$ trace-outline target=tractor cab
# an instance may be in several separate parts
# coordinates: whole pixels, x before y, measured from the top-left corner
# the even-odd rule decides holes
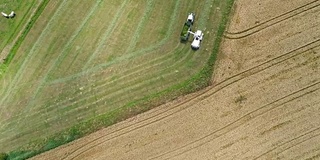
[[[195,18],[195,14],[193,13],[189,13],[187,20],[187,22],[193,24]]]

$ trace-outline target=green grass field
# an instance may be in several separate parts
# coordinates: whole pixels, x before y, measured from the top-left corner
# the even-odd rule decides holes
[[[165,2],[158,0],[143,1],[139,0],[106,0],[84,1],[51,0],[46,6],[16,49],[14,57],[2,75],[0,81],[0,146],[0,152],[9,152],[20,148],[35,149],[43,148],[49,141],[57,137],[70,141],[77,137],[67,137],[73,133],[78,136],[82,136],[93,131],[143,111],[203,86],[203,84],[194,84],[193,80],[203,76],[201,72],[206,67],[213,52],[219,27],[225,23],[224,15],[232,1],[210,0],[170,0]],[[24,23],[29,23],[28,16],[22,17],[24,13],[30,16],[32,7],[36,7],[38,2],[34,0],[22,1],[14,1],[17,16],[14,20],[1,17],[0,32],[2,39],[0,49],[5,48],[18,34],[19,30],[23,30]],[[196,12],[196,19],[193,30],[200,29],[204,31],[205,35],[200,51],[193,51],[190,47],[190,43],[180,43],[180,32],[189,12]],[[1,9],[10,2],[6,0],[0,0]]]

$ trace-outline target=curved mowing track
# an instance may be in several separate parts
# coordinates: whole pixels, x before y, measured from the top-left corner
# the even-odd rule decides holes
[[[58,107],[61,108],[66,107],[66,105],[70,105],[70,99],[69,99],[53,105],[48,107],[54,107],[54,108]],[[79,102],[81,102],[81,101],[95,97],[95,95],[91,95],[90,92],[93,90],[90,90],[86,92],[83,92],[84,99],[80,99]],[[100,80],[97,82],[101,85],[97,85],[92,89],[97,89],[97,90],[107,85],[107,84],[111,84],[111,82],[109,83],[105,83],[105,80]],[[160,62],[158,63],[154,63],[148,62],[145,64],[152,64],[151,66],[149,65],[149,67],[153,67],[154,66],[162,64],[160,63],[165,63],[165,61],[158,61],[158,59],[153,60],[156,61]],[[38,111],[31,113],[33,114],[28,115],[28,117],[31,116],[38,114],[42,111],[40,110]],[[142,69],[137,71],[137,72],[139,71],[140,72],[148,68],[142,66],[141,65]],[[104,93],[106,91],[102,90],[99,92],[102,96]],[[177,11],[177,7],[179,3],[178,2],[180,1],[177,1],[176,4],[175,11]],[[147,81],[140,81],[143,83],[147,83]],[[175,20],[176,19],[172,18],[171,21],[172,22]],[[72,100],[79,97],[73,97],[75,98],[71,98],[71,100]],[[172,50],[176,50],[178,46],[177,46]],[[173,66],[178,64],[173,63],[175,64],[170,64]],[[184,54],[187,55],[184,57],[186,57],[191,54]],[[127,75],[123,75],[123,77],[129,76]],[[113,87],[117,87],[115,86],[111,86],[109,89]],[[175,16],[177,12],[174,12],[176,13],[172,15]],[[61,104],[65,103],[67,104],[63,105]],[[87,92],[89,95],[86,96]],[[182,60],[186,60],[184,59],[179,59]],[[172,24],[174,23],[170,23]],[[188,53],[190,53],[189,51]],[[162,58],[161,56],[160,58]],[[166,58],[165,56],[164,58]],[[121,76],[120,78],[122,78]],[[102,92],[103,94],[101,94]],[[29,105],[31,105],[30,103]],[[34,109],[33,107],[32,109]]]
[[[173,35],[172,34],[174,30],[173,27],[170,27],[166,34],[165,38],[153,45],[143,49],[133,52],[130,53],[115,59],[113,61],[96,65],[94,67],[88,68],[78,73],[68,76],[61,78],[56,79],[47,83],[50,84],[63,83],[74,80],[76,78],[77,78],[96,72],[102,69],[105,69],[110,66],[117,63],[129,60],[138,56],[146,55],[147,54],[151,54],[153,50],[154,50],[165,44],[170,37],[169,35]],[[169,26],[173,26],[175,22],[176,19],[175,18],[178,13],[179,6],[180,0],[177,0],[172,16],[171,15]]]
[[[169,60],[171,59],[167,59],[168,54],[159,57],[150,62],[146,62],[145,64],[140,66],[140,65],[135,68],[129,68],[129,69],[130,74],[132,74],[130,71],[136,70],[135,71],[136,73],[141,72],[149,67],[151,67],[150,68],[161,64],[167,62],[165,61],[159,61],[160,58],[160,60],[162,59]],[[95,82],[99,84],[95,86],[94,85],[93,89],[100,89],[100,88],[112,83],[113,82],[104,83],[107,81],[105,80],[99,80]],[[69,100],[66,100],[59,103],[54,106],[60,106],[62,102],[63,103],[67,102],[67,104]],[[125,74],[123,76],[119,77],[117,81],[122,78],[129,76],[130,75]],[[174,64],[167,65],[169,66],[169,67],[178,65],[174,63]],[[89,93],[92,91],[90,90],[88,91],[83,92],[83,94]],[[93,96],[91,95],[87,95],[89,96],[85,96],[85,98],[89,98]],[[171,52],[175,51],[176,50],[178,46],[176,46]],[[176,19],[172,18],[171,21],[173,22]],[[185,57],[191,54],[184,54],[186,55]],[[139,70],[137,70],[137,68],[142,68]],[[117,86],[110,86],[111,88]],[[162,41],[166,41],[168,39],[166,39]],[[49,82],[49,86],[51,84],[53,84]],[[75,97],[71,99],[78,98],[76,97]],[[172,56],[170,53],[169,56]],[[184,59],[179,59],[182,60],[186,60]],[[158,63],[153,63],[153,62],[157,62]],[[59,83],[62,83],[60,80]],[[154,46],[151,47],[154,48]],[[178,5],[178,0],[177,3]],[[177,4],[176,6],[178,6]],[[177,11],[176,9],[175,11]],[[170,23],[172,24],[174,23]],[[178,60],[177,62],[179,62]],[[128,72],[127,70],[126,72]],[[134,80],[133,78],[132,80]],[[101,92],[103,92],[102,90]],[[120,63],[120,60],[119,61]]]

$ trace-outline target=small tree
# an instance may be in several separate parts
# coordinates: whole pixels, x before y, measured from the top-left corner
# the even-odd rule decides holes
[[[0,160],[8,160],[8,154],[6,153],[0,153]]]

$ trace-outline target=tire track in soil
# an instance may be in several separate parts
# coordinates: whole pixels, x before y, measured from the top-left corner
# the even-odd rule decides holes
[[[320,89],[320,81],[317,82],[312,84],[289,94],[274,101],[260,107],[248,113],[234,121],[219,129],[198,139],[180,147],[176,149],[166,152],[155,157],[149,158],[152,159],[159,159],[157,158],[166,159],[170,159],[178,156],[188,152],[212,141],[217,138],[218,138],[231,131],[232,131],[254,119],[268,112],[281,107],[285,104],[291,102],[300,98],[307,95],[317,91]],[[169,154],[176,153],[174,152],[178,152],[177,154],[172,154],[174,155],[164,158],[162,157]],[[181,151],[179,152],[179,150],[183,150]]]
[[[293,13],[291,12],[296,12],[297,10],[301,10],[301,8],[303,8],[313,4],[314,3],[319,1],[320,0],[315,0],[313,1],[301,6],[289,11],[274,17],[260,23],[261,24],[255,25],[257,26],[250,27],[241,31],[235,32],[230,32],[226,31],[227,34],[238,34],[246,32],[252,30],[254,28],[256,28],[269,22],[283,17],[287,15]]]
[[[271,67],[286,61],[287,60],[299,55],[311,49],[318,47],[320,39],[316,40],[291,51],[269,60],[256,66],[244,71],[237,74],[226,79],[225,80],[208,87],[205,91],[189,99],[184,101],[177,104],[173,107],[151,116],[147,118],[135,123],[135,126],[129,125],[111,132],[105,135],[103,135],[93,140],[85,145],[81,146],[62,159],[70,158],[67,156],[69,156],[79,151],[80,152],[70,159],[76,158],[79,155],[101,144],[126,134],[133,131],[144,127],[153,123],[155,123],[166,118],[184,110],[191,106],[182,106],[191,102],[195,103],[202,100],[207,98],[221,90],[247,77],[251,76],[267,69]],[[124,132],[111,137],[104,140],[100,140],[112,134],[122,131]],[[83,147],[87,147],[82,151],[80,151]]]
[[[305,133],[293,138],[293,139],[290,140],[280,144],[264,153],[254,158],[254,160],[260,159],[260,158],[265,156],[270,153],[275,152],[280,148],[281,150],[282,148],[284,149],[279,152],[276,153],[278,154],[290,149],[291,148],[299,145],[300,144],[310,140],[316,137],[320,136],[320,131],[319,133],[315,131],[317,131],[320,130],[320,127],[313,129]],[[293,145],[290,144],[293,143]]]
[[[272,26],[277,24],[294,17],[299,15],[312,9],[316,8],[320,6],[320,1],[318,0],[316,0],[312,2],[297,8],[280,15],[263,22],[255,26],[249,28],[242,31],[236,32],[225,32],[224,37],[228,39],[239,39],[247,37],[251,35],[259,32]]]
[[[319,135],[320,137],[320,133],[317,134],[311,137],[307,138],[307,139],[297,143],[298,144],[295,144],[285,149],[278,153],[279,154],[284,152],[288,150],[301,144],[310,140],[314,138],[318,138]]]

